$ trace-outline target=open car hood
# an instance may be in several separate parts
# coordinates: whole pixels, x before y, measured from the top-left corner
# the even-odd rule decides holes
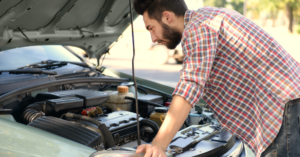
[[[98,59],[111,48],[113,44],[130,24],[130,11],[129,0],[41,0],[2,0],[0,3],[0,51],[19,47],[35,45],[53,45],[57,44],[62,45],[70,45],[79,47],[85,50],[90,58],[95,57]],[[134,18],[138,16],[134,11]]]

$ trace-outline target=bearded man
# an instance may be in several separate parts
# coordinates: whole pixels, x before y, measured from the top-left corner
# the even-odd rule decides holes
[[[136,153],[144,152],[146,157],[166,156],[164,152],[188,115],[191,108],[202,98],[206,101],[213,111],[221,126],[240,139],[258,156],[300,156],[300,136],[299,131],[300,99],[300,64],[294,60],[290,54],[266,32],[254,23],[235,11],[222,8],[206,7],[195,10],[188,10],[184,0],[135,0],[134,5],[136,12],[143,16],[145,26],[151,35],[152,41],[163,44],[172,49],[181,42],[184,58],[179,81],[174,91],[172,101],[166,117],[157,135],[151,144],[142,145],[137,148]]]

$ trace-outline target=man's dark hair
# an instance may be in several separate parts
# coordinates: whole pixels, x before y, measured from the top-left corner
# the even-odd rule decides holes
[[[134,7],[136,12],[142,16],[145,11],[149,11],[148,12],[149,17],[158,21],[159,22],[161,22],[162,14],[165,11],[169,11],[174,12],[176,16],[180,17],[185,15],[185,13],[188,9],[184,0],[134,0]]]

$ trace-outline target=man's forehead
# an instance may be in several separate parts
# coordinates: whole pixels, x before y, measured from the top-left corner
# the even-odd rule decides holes
[[[145,23],[145,27],[148,31],[148,27],[155,25],[157,23],[156,20],[149,18],[147,11],[145,11],[143,15],[144,25]]]
[[[143,18],[146,29],[148,24],[149,26],[149,19],[147,11],[145,11],[143,15]]]

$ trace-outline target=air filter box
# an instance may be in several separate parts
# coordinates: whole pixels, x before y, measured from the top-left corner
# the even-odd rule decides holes
[[[75,90],[58,91],[54,92],[45,92],[37,94],[36,98],[35,96],[36,101],[45,101],[50,99],[61,99],[61,100],[57,100],[57,102],[62,102],[66,100],[68,96],[69,97],[73,97],[70,99],[78,98],[83,99],[83,108],[87,108],[93,106],[99,105],[103,103],[109,99],[109,95],[106,93],[100,92],[100,91],[84,89],[77,89]],[[50,100],[53,102],[54,102],[54,100]],[[65,98],[63,99],[60,98]]]
[[[53,115],[54,114],[64,110],[71,109],[82,108],[84,107],[84,103],[83,99],[75,97],[64,97],[66,98],[55,99],[51,99],[46,101],[46,113],[49,114]]]

